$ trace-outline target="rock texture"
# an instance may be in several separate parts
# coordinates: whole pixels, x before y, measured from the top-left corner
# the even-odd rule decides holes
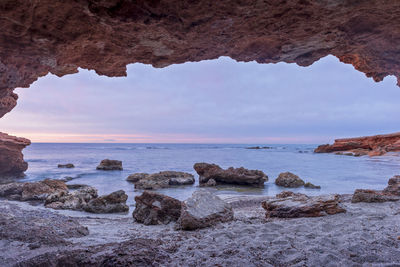
[[[330,145],[329,144],[321,145],[315,149],[314,153],[330,153],[334,152],[337,154],[346,155],[363,156],[361,155],[378,156],[383,155],[389,152],[393,152],[400,151],[400,132],[398,133],[363,137],[351,138],[339,139],[335,140],[334,144]]]
[[[182,203],[178,200],[165,195],[153,192],[144,191],[142,195],[135,197],[136,207],[132,215],[135,220],[140,223],[147,225],[168,224],[168,223],[177,221],[180,216],[181,212]]]
[[[122,163],[122,161],[116,160],[103,159],[97,167],[96,169],[99,170],[109,171],[116,170],[123,170]]]
[[[91,199],[84,208],[85,211],[93,213],[115,213],[128,212],[129,208],[126,204],[127,198],[128,200],[128,195],[122,190],[118,190],[118,191],[111,193],[110,194]]]
[[[70,163],[66,163],[68,164],[58,164],[58,168],[74,168],[75,167],[74,164]]]
[[[290,172],[286,172],[284,173],[280,173],[278,177],[276,178],[275,183],[275,184],[279,186],[293,188],[300,187],[305,185],[305,182],[298,176]]]
[[[182,203],[182,207],[181,214],[177,222],[176,227],[177,229],[188,230],[193,230],[208,227],[216,224],[221,222],[225,222],[233,220],[234,214],[231,205],[227,203],[222,200],[217,196],[205,190],[198,190],[193,193],[193,195]]]
[[[375,202],[379,202],[396,201],[400,200],[400,176],[397,175],[389,179],[388,184],[388,186],[383,190],[356,189],[353,195],[352,199],[352,203],[365,202],[370,203]]]
[[[276,217],[281,218],[288,218],[311,217],[317,217],[336,214],[347,211],[341,207],[339,203],[338,195],[332,195],[313,197],[309,197],[305,195],[301,195],[293,194],[294,195],[282,196],[282,198],[267,200],[262,202],[262,206],[266,211],[266,218]]]
[[[129,182],[135,183],[142,179],[143,179],[149,175],[148,173],[135,173],[130,175],[125,179]]]
[[[91,69],[102,75],[113,76],[126,76],[126,64],[139,62],[159,67],[164,67],[171,64],[212,59],[222,56],[228,56],[238,61],[256,61],[260,63],[287,62],[307,66],[327,55],[334,55],[342,62],[350,64],[376,81],[381,81],[386,75],[395,75],[400,81],[400,56],[398,52],[400,17],[400,1],[347,1],[343,0],[255,1],[248,0],[240,1],[160,1],[96,0],[60,1],[44,0],[40,1],[4,0],[0,4],[0,118],[14,107],[18,98],[13,90],[18,87],[27,87],[40,77],[50,73],[60,76],[78,72],[78,68]]]
[[[28,139],[11,136],[0,132],[0,182],[2,178],[17,177],[21,177],[28,167],[28,164],[24,161],[22,151],[26,146],[30,145],[30,141]],[[1,110],[1,104],[0,105],[0,112]],[[1,89],[0,94],[1,96]],[[0,102],[1,103],[1,97]]]
[[[195,171],[199,174],[199,180],[200,186],[213,186],[217,184],[228,184],[245,185],[257,187],[261,187],[264,186],[264,182],[268,181],[268,176],[261,171],[257,170],[249,170],[242,167],[240,168],[235,168],[231,167],[225,170],[219,166],[215,164],[203,163],[196,163],[194,166]]]
[[[141,175],[144,177],[135,182],[135,188],[138,189],[152,190],[153,189],[167,188],[172,186],[185,185],[190,185],[194,184],[195,180],[193,175],[189,173],[172,171],[161,171],[163,172],[156,173],[149,175]]]

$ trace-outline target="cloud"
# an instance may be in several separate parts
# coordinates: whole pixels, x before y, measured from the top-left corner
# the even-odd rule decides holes
[[[41,78],[30,87],[16,90],[20,97],[17,108],[0,120],[1,131],[29,137],[35,140],[54,140],[55,135],[65,141],[93,141],[106,142],[110,140],[129,142],[218,142],[256,143],[260,142],[317,143],[330,141],[334,138],[382,133],[398,131],[397,127],[400,123],[400,91],[393,77],[386,78],[382,83],[376,83],[348,65],[342,64],[334,56],[328,56],[306,68],[284,63],[275,64],[239,63],[225,57],[215,60],[173,65],[159,70],[143,64],[128,65],[128,77],[114,78],[99,76],[92,71],[82,70],[77,74],[65,76],[61,78],[51,75]],[[68,139],[70,135],[79,136]]]

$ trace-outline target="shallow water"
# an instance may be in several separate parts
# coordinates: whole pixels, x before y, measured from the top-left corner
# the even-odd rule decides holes
[[[381,189],[385,187],[389,178],[400,173],[400,158],[397,153],[375,158],[342,156],[330,154],[314,154],[313,150],[317,145],[276,145],[260,144],[260,146],[268,146],[272,149],[251,150],[245,148],[253,145],[207,144],[55,144],[35,143],[24,150],[25,158],[29,162],[29,167],[25,181],[34,181],[49,178],[60,179],[68,176],[76,178],[68,183],[94,185],[101,194],[109,193],[121,189],[125,190],[129,196],[128,203],[133,204],[135,195],[140,194],[142,190],[135,190],[133,184],[126,182],[126,178],[130,173],[141,172],[152,173],[167,170],[172,170],[188,172],[194,174],[196,178],[196,185],[159,190],[163,193],[179,199],[186,199],[197,189],[198,178],[192,166],[198,162],[214,163],[226,168],[231,166],[262,170],[269,176],[269,180],[263,189],[258,189],[243,187],[218,187],[218,194],[241,194],[274,195],[286,189],[276,186],[273,182],[280,172],[290,171],[298,175],[304,180],[321,186],[321,190],[299,188],[292,191],[315,195],[333,193],[351,193],[357,188]],[[105,158],[123,160],[124,171],[97,171],[96,167],[101,160]],[[74,163],[75,169],[58,169],[57,164]]]

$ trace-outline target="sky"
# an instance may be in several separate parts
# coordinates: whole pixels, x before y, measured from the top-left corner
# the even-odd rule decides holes
[[[128,64],[128,77],[111,78],[97,75],[94,71],[80,69],[79,73],[59,78],[50,74],[41,78],[28,88],[17,88],[19,97],[17,108],[0,119],[0,131],[29,138],[34,142],[91,142],[144,143],[222,143],[275,144],[304,143],[315,144],[332,142],[336,138],[380,134],[400,131],[400,90],[394,77],[387,77],[383,82],[377,83],[356,70],[352,66],[341,63],[334,56],[328,56],[308,67],[301,67],[294,64],[279,63],[275,64],[241,63],[225,57],[214,60],[174,65],[160,69],[144,64]]]

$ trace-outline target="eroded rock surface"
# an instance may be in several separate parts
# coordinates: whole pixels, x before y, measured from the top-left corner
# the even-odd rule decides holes
[[[105,159],[100,162],[96,169],[99,170],[109,171],[116,170],[123,170],[122,163],[122,161],[116,160]]]
[[[130,175],[125,179],[129,182],[135,183],[142,179],[143,179],[148,176],[150,175],[147,173],[135,173]]]
[[[266,211],[266,218],[276,217],[281,218],[288,218],[311,217],[318,217],[340,213],[347,211],[340,206],[339,199],[337,195],[332,195],[313,197],[309,197],[305,195],[292,195],[290,196],[276,199],[268,200],[262,202],[262,206]]]
[[[400,200],[400,176],[397,175],[391,178],[390,178],[388,182],[388,186],[383,190],[358,189],[356,189],[353,195],[352,199],[352,203],[365,202],[369,203],[374,202],[379,202],[396,201]]]
[[[335,140],[334,144],[330,145],[328,144],[319,146],[315,149],[314,153],[335,153],[340,155],[361,156],[365,155],[374,156],[380,156],[385,154],[388,152],[393,152],[400,151],[400,133],[391,133],[393,134],[378,135],[372,136],[351,138],[339,139]]]
[[[152,190],[153,189],[167,188],[172,186],[185,185],[190,185],[194,184],[195,180],[193,175],[189,173],[184,172],[168,171],[164,171],[148,175],[141,174],[137,175],[143,177],[136,182],[135,183],[135,188],[138,189]]]
[[[205,190],[199,190],[194,192],[192,196],[188,200],[183,201],[181,213],[176,225],[176,229],[189,230],[193,230],[208,227],[216,224],[222,222],[227,222],[233,220],[234,214],[231,205],[222,200],[217,196]]]
[[[95,198],[91,199],[84,208],[85,211],[93,213],[116,213],[125,212],[129,211],[129,207],[126,204],[127,198],[128,200],[128,195],[122,190],[118,190],[118,191],[105,195]]]
[[[0,132],[0,182],[2,178],[15,177],[21,177],[28,167],[28,164],[24,161],[22,151],[26,146],[30,145],[30,141],[28,139],[11,136]],[[1,104],[0,105],[0,112],[1,110]],[[0,96],[1,94],[1,88],[0,90]],[[1,102],[1,97],[0,101]]]
[[[203,163],[196,163],[194,166],[195,171],[199,174],[199,180],[200,186],[213,186],[217,184],[228,184],[245,185],[257,187],[261,187],[264,186],[264,182],[268,181],[268,176],[261,171],[257,170],[249,170],[242,167],[236,168],[231,167],[226,170],[215,164]],[[210,182],[210,180],[214,180]]]
[[[276,178],[275,183],[275,184],[279,186],[293,188],[300,187],[305,185],[305,182],[298,176],[290,172],[286,172],[284,173],[280,173],[278,177]]]
[[[144,191],[142,195],[135,197],[136,207],[132,215],[135,220],[140,223],[147,225],[168,224],[168,223],[177,221],[180,216],[181,212],[182,203],[178,200],[168,196],[159,193]]]

